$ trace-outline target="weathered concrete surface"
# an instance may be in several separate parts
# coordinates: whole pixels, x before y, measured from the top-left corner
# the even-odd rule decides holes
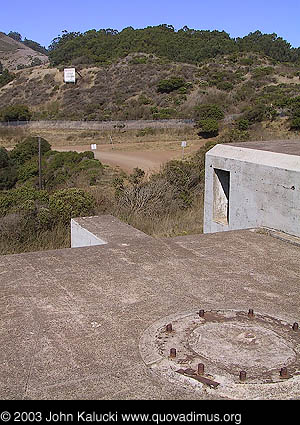
[[[267,227],[300,237],[300,159],[298,155],[280,153],[227,145],[217,145],[206,154],[205,200],[204,223],[204,233],[250,228]],[[228,173],[229,187],[220,183],[219,172]],[[228,212],[228,216],[218,217],[216,212]]]
[[[276,140],[272,141],[252,141],[237,143],[231,143],[227,145],[246,148],[258,150],[267,151],[286,154],[291,155],[295,155],[300,156],[300,140]]]
[[[202,399],[217,398],[215,393],[195,392],[153,374],[142,360],[139,348],[140,338],[148,327],[165,316],[195,309],[234,309],[247,311],[251,308],[258,312],[279,318],[291,323],[299,322],[300,248],[296,246],[264,234],[248,231],[239,231],[206,235],[190,236],[160,241],[149,238],[142,238],[125,246],[112,243],[100,246],[4,256],[0,256],[0,339],[1,343],[0,364],[0,399]],[[283,398],[290,397],[283,390]]]
[[[122,247],[141,239],[151,239],[148,235],[110,215],[101,215],[103,216],[83,217],[75,218],[71,220],[71,248],[99,245],[110,243],[116,244]]]

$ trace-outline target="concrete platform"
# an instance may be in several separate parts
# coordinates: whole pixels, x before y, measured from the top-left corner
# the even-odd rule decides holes
[[[0,399],[221,399],[229,396],[218,388],[194,387],[170,380],[168,376],[157,372],[146,363],[143,353],[145,332],[159,322],[164,323],[169,316],[203,310],[246,311],[251,308],[259,314],[270,316],[289,324],[300,321],[300,248],[263,232],[245,230],[158,240],[147,237],[139,238],[123,246],[113,242],[98,246],[4,256],[0,256],[0,286],[1,290],[0,313]],[[300,390],[290,393],[289,386],[283,383],[280,398],[300,398]],[[273,398],[271,386],[258,394],[258,398]],[[241,392],[233,393],[232,398],[244,397],[245,387],[241,386]],[[270,367],[275,365],[271,358]],[[222,341],[227,337],[223,332]]]
[[[233,146],[246,148],[277,153],[292,155],[300,156],[300,140],[275,140],[271,141],[251,141],[236,143],[231,143],[227,145]]]

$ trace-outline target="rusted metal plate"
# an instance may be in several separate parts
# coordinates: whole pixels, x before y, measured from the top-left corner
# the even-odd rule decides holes
[[[200,382],[211,387],[216,388],[220,385],[219,383],[208,378],[198,375],[195,370],[189,368],[187,369],[180,369],[176,371],[176,372],[192,378],[195,379]]]

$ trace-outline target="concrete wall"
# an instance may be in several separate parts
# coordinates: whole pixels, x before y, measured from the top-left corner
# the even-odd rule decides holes
[[[106,244],[107,242],[100,238],[95,235],[83,227],[79,224],[73,219],[71,219],[71,248],[83,247]]]
[[[225,145],[217,145],[206,154],[205,186],[204,233],[260,227],[268,227],[300,237],[300,156],[277,153]]]

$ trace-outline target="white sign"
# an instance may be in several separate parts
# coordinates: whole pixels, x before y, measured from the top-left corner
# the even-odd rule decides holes
[[[76,82],[75,73],[75,68],[65,68],[64,71],[64,82],[67,83],[74,83]]]
[[[183,147],[183,148],[187,146],[187,142],[186,141],[182,141],[181,143],[181,147]]]
[[[91,144],[91,150],[96,150],[97,149],[97,145],[95,144]]]

